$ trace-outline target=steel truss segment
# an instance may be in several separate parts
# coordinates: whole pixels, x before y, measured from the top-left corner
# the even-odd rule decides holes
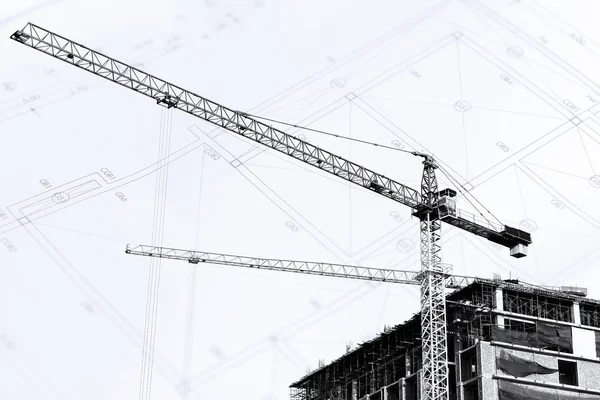
[[[440,262],[440,254],[439,239],[440,221],[431,221],[428,213],[421,223],[421,257],[423,278],[421,284],[422,349],[423,373],[422,400],[448,400],[447,356],[446,333],[447,329],[446,320],[444,281],[444,275],[439,273],[443,268]]]
[[[348,278],[394,283],[420,285],[422,280],[421,271],[411,271],[375,268],[318,262],[271,259],[222,254],[144,245],[128,245],[126,249],[127,254],[146,256],[186,261],[194,264],[203,263],[282,271],[325,276]],[[458,288],[466,286],[473,282],[476,278],[461,276],[454,276],[446,274],[435,274],[436,278],[441,284],[451,288]],[[451,268],[446,265],[446,269]]]
[[[152,98],[159,104],[171,108],[176,108],[278,151],[375,192],[414,209],[420,205],[421,201],[419,192],[383,176],[254,119],[246,114],[227,108],[122,62],[118,61],[28,22],[24,29],[13,34],[11,38],[21,43],[85,70]]]
[[[426,212],[420,218],[421,273],[423,277],[421,284],[422,362],[423,360],[421,399],[426,400],[449,400],[448,382],[446,308],[444,267],[441,261],[441,247],[440,243],[441,223],[436,213],[432,219],[432,212]],[[421,184],[421,196],[425,205],[431,207],[437,202],[438,190],[438,185],[435,173],[436,164],[429,158],[423,161],[424,167]]]

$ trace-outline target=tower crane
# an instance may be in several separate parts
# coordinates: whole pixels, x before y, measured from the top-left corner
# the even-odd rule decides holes
[[[228,108],[194,93],[33,24],[28,23],[24,28],[13,33],[11,39],[130,89],[153,99],[162,107],[178,109],[252,141],[256,142],[385,197],[411,208],[415,217],[420,220],[420,239],[421,267],[419,276],[422,330],[422,399],[427,400],[448,400],[448,379],[446,335],[446,315],[444,291],[448,276],[441,262],[440,230],[442,221],[510,249],[510,255],[518,258],[526,256],[528,247],[532,243],[530,233],[504,225],[500,227],[475,221],[456,208],[455,191],[451,189],[439,190],[435,172],[439,166],[432,156],[416,151],[411,154],[422,158],[423,168],[420,191],[416,190],[268,125],[245,113]]]

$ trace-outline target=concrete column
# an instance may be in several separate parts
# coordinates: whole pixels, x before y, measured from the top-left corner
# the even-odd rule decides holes
[[[504,311],[503,304],[503,292],[502,288],[498,288],[496,289],[495,298],[496,310],[499,311]],[[497,315],[497,322],[498,326],[504,327],[504,317],[501,315]]]
[[[456,377],[457,381],[455,384],[458,383],[457,386],[457,399],[461,400],[465,397],[463,396],[462,373],[462,359],[460,353],[457,352],[455,362]],[[457,349],[460,349],[460,347],[457,342]]]
[[[572,307],[573,323],[579,325],[581,324],[580,311],[580,306],[578,302],[574,302]]]
[[[400,400],[406,400],[406,385],[405,378],[402,378],[399,384],[400,384]]]

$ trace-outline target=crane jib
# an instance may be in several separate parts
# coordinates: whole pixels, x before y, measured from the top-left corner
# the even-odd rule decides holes
[[[420,203],[420,193],[415,190],[317,147],[256,120],[243,113],[232,110],[126,64],[118,61],[33,24],[29,24],[21,31],[16,31],[10,38],[14,40],[68,63],[155,99],[159,105],[169,108],[176,108],[255,141],[305,162],[317,165],[321,169],[373,191],[371,182],[385,188],[384,196],[415,209]]]
[[[68,63],[154,99],[160,105],[167,108],[176,108],[239,135],[346,180],[411,208],[421,214],[425,211],[431,220],[435,220],[438,207],[423,204],[421,193],[400,183],[254,119],[247,114],[230,109],[110,57],[28,22],[25,28],[12,34],[11,39]],[[518,257],[526,255],[526,248],[532,241],[528,233],[518,229],[505,226],[499,229],[470,220],[449,215],[445,215],[442,220],[452,225],[511,249],[511,255]],[[431,156],[414,152],[419,155],[433,162]]]
[[[422,271],[409,271],[327,263],[319,262],[288,260],[271,259],[188,250],[146,245],[127,245],[125,252],[126,254],[184,261],[193,264],[203,263],[280,271],[287,272],[301,273],[313,275],[359,279],[401,284],[420,285],[423,275]],[[438,273],[444,281],[447,288],[458,288],[465,287],[473,282],[478,278],[451,274],[452,266],[447,264],[442,264],[442,272]]]

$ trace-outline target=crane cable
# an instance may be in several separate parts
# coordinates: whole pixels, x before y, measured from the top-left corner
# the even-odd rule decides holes
[[[146,309],[142,355],[139,391],[139,400],[151,400],[154,358],[160,287],[161,258],[153,258],[150,263],[146,303]],[[155,187],[152,238],[152,245],[161,247],[163,240],[168,184],[168,170],[170,154],[172,118],[171,113],[165,109],[161,114],[158,150],[158,158]]]
[[[358,139],[349,137],[320,130],[289,123],[255,115],[243,112],[238,112],[243,115],[246,115],[253,118],[265,120],[277,123],[296,128],[314,132],[334,137],[351,141],[359,142],[359,143],[372,145],[378,147],[384,148],[407,153],[412,154],[415,152],[385,145]]]
[[[493,227],[492,223],[489,221],[477,207],[477,206],[470,201],[466,194],[469,193],[477,203],[483,207],[485,211],[486,211],[503,226],[505,225],[493,214],[472,194],[455,178],[446,170],[442,166],[438,164],[438,166],[443,175],[447,177],[452,183],[453,180],[458,190],[477,212],[487,221],[489,225]],[[466,191],[464,192],[460,189],[461,187]]]
[[[330,136],[337,138],[374,146],[416,155],[415,151],[406,150],[381,144],[373,142],[358,139],[350,137],[303,126],[256,115],[244,112],[238,111],[241,114],[250,117],[264,120],[296,128]],[[458,190],[477,212],[487,221],[489,225],[493,227],[492,223],[486,218],[473,202],[471,202],[467,196],[467,193],[487,212],[497,221],[503,226],[505,225],[490,211],[454,177],[444,168],[438,162],[438,166],[443,175],[447,177],[451,182],[455,184]],[[460,188],[465,189],[464,193]]]

